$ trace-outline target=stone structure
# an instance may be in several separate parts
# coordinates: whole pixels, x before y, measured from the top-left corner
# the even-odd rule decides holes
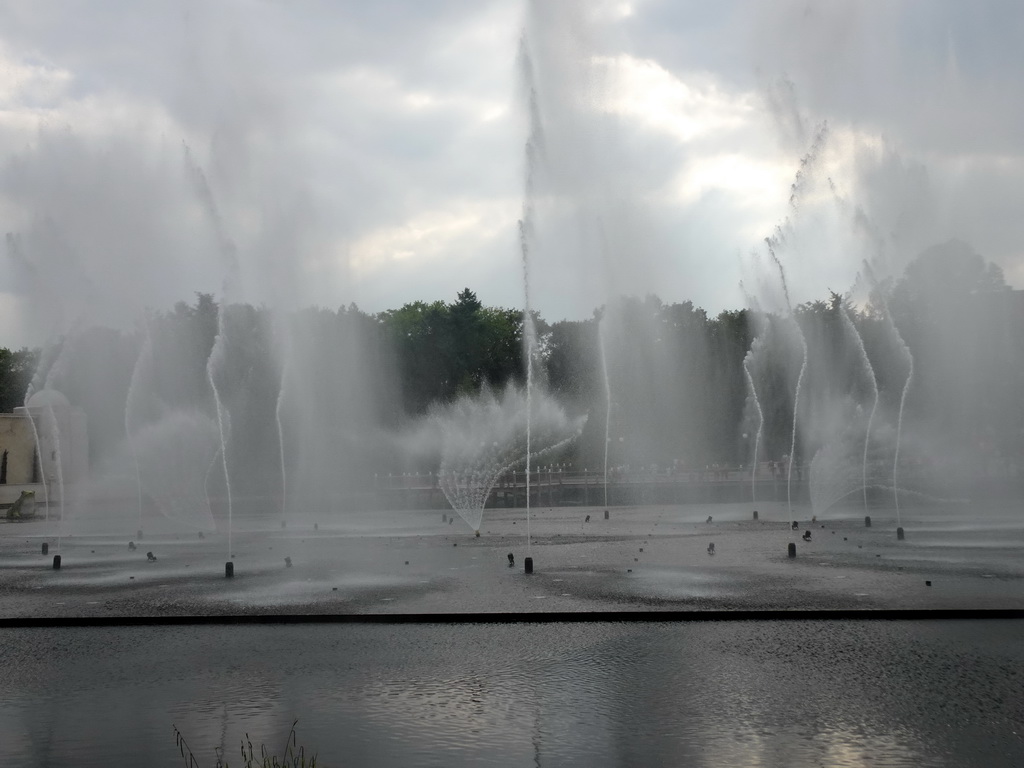
[[[70,405],[66,397],[56,390],[44,389],[32,395],[25,407],[16,408],[13,413],[0,414],[0,505],[12,505],[21,495],[21,491],[34,491],[37,502],[60,500],[60,478],[62,474],[65,490],[88,475],[88,445],[85,415],[81,410]],[[46,490],[44,494],[43,481],[45,477]]]

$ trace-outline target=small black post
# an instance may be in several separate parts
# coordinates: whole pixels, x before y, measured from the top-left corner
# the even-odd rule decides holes
[[[524,560],[524,569],[526,574],[533,574],[533,561],[532,557],[526,557]]]
[[[285,559],[285,564],[288,568],[292,567],[292,561],[290,557],[291,556],[286,556]]]
[[[53,558],[53,570],[61,570],[61,561],[62,559],[60,554],[56,554]]]
[[[903,527],[898,527],[897,530],[897,539],[901,541],[905,539],[905,536]]]
[[[234,566],[232,561],[227,561],[225,564],[225,578],[233,578],[234,574]]]
[[[47,555],[49,550],[49,546],[47,542],[43,542],[41,546],[41,549],[42,555]]]
[[[141,541],[143,538],[143,531],[140,527],[140,529],[138,529],[136,538]]]
[[[796,557],[796,545],[793,541],[788,544],[788,557],[792,559]]]
[[[869,516],[865,516],[865,527],[871,527],[871,517]]]
[[[604,510],[604,519],[607,520],[609,519],[609,510],[605,509],[607,510]]]
[[[754,510],[752,516],[755,521],[759,519],[757,510]]]

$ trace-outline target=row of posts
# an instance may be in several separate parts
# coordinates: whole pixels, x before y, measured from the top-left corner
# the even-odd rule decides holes
[[[234,566],[232,561],[226,561],[225,566],[225,577],[231,579],[234,575]],[[533,573],[533,557],[526,557],[524,561],[524,569],[527,574]],[[60,553],[53,556],[53,570],[61,570],[62,559]],[[788,558],[796,558],[796,543],[791,541],[788,545]],[[897,529],[897,539],[901,541],[905,540],[904,528],[900,525]],[[43,542],[41,546],[41,553],[46,556],[49,552],[49,542]],[[871,516],[865,516],[865,527],[872,527]],[[752,516],[755,521],[759,519],[759,512],[755,509]],[[609,510],[604,509],[604,519],[609,520]]]
[[[796,546],[795,542],[790,542],[788,545],[788,558],[796,558]],[[903,527],[899,526],[897,529],[897,540],[901,541],[905,540],[905,532]],[[870,516],[865,516],[865,527],[871,527],[872,524]],[[755,509],[753,513],[753,519],[758,520],[758,513]],[[795,521],[792,525],[796,526]]]

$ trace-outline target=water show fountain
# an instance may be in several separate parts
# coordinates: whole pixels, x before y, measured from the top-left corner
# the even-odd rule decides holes
[[[605,55],[597,18],[580,9],[531,3],[516,44],[517,165],[516,213],[505,222],[514,307],[489,307],[468,289],[450,298],[368,313],[318,291],[324,260],[313,203],[285,128],[260,122],[261,85],[246,80],[231,120],[215,108],[182,140],[142,138],[107,156],[79,136],[45,130],[5,170],[2,192],[24,215],[12,216],[6,256],[25,275],[26,321],[45,335],[32,384],[17,413],[27,426],[10,470],[37,501],[32,525],[64,555],[62,578],[71,578],[67,535],[125,542],[179,539],[203,554],[219,548],[229,573],[268,572],[282,558],[335,575],[328,546],[353,536],[387,538],[401,529],[466,547],[447,514],[464,519],[476,547],[524,548],[531,563],[537,542],[563,567],[590,536],[616,543],[589,564],[595,571],[645,573],[638,553],[624,557],[630,539],[670,532],[688,544],[710,535],[718,521],[742,520],[744,561],[768,563],[798,536],[819,536],[823,521],[872,520],[871,535],[908,542],[947,519],[969,524],[968,498],[1002,510],[1020,499],[1019,295],[975,249],[937,229],[917,168],[895,150],[852,149],[844,125],[822,121],[812,130],[789,81],[765,83],[765,120],[790,129],[774,224],[745,224],[732,308],[713,315],[691,302],[716,268],[677,247],[673,207],[652,195],[670,180],[635,154],[651,126],[636,128],[629,86],[661,72],[625,54]],[[718,536],[700,546],[720,569],[728,549]],[[193,285],[193,298],[164,294],[164,285]],[[279,152],[264,154],[265,129],[281,140]],[[663,574],[688,558],[684,548],[661,564]],[[558,302],[584,310],[556,321]],[[889,196],[883,206],[872,183],[881,177]],[[446,528],[427,527],[441,509]],[[855,551],[829,553],[848,565]]]
[[[0,765],[236,765],[277,764],[442,765],[1024,766],[1024,643],[1024,130],[1021,3],[554,0],[169,3],[0,3],[0,478]]]

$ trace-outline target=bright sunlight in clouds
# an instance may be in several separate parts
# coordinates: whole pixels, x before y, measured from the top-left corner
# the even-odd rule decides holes
[[[184,152],[204,175],[224,233],[238,247],[240,299],[265,304],[338,306],[354,301],[373,312],[414,299],[450,300],[467,284],[489,305],[520,306],[523,300],[517,240],[523,197],[531,98],[542,130],[532,172],[537,180],[536,308],[549,320],[587,315],[615,292],[656,293],[668,302],[689,299],[713,312],[743,305],[744,264],[777,229],[788,234],[795,300],[814,299],[855,282],[862,260],[882,247],[894,273],[926,246],[957,236],[1003,267],[1011,284],[1024,281],[1024,95],[1024,57],[1013,29],[1024,29],[1024,10],[1004,3],[837,3],[807,7],[804,2],[533,2],[521,0],[304,4],[189,4],[171,0],[129,5],[109,0],[61,9],[16,0],[0,8],[0,224],[12,237],[0,286],[1,345],[39,344],[72,319],[98,313],[111,324],[224,285],[224,261]],[[873,226],[871,239],[850,222],[855,213]],[[523,53],[533,62],[532,86],[523,78]]]

